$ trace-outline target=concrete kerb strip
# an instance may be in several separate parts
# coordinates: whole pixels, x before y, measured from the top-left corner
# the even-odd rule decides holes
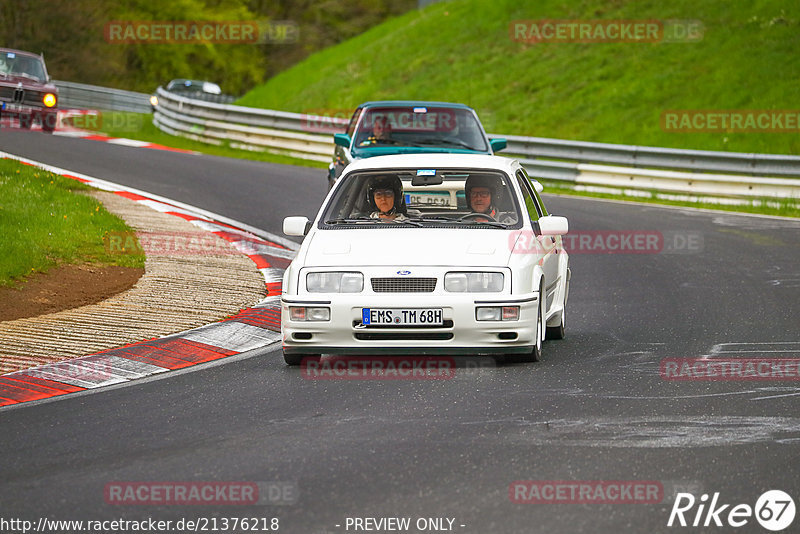
[[[255,263],[266,283],[266,297],[252,307],[244,309],[221,321],[167,336],[121,346],[74,359],[44,365],[10,373],[0,376],[0,407],[20,404],[155,376],[170,370],[181,369],[265,348],[280,340],[280,294],[283,271],[299,247],[297,243],[198,208],[131,188],[0,151],[0,157],[12,159],[81,181],[102,190],[109,191],[165,214],[179,217],[196,227],[210,232],[225,240]],[[62,343],[69,344],[71,339],[64,339]]]

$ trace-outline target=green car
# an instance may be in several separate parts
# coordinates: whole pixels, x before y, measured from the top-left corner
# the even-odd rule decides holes
[[[444,153],[493,154],[506,147],[506,140],[501,138],[488,138],[474,110],[466,105],[454,103],[418,101],[372,101],[360,105],[353,113],[345,133],[334,134],[335,149],[333,161],[329,166],[328,178],[329,188],[333,185],[347,165],[356,160],[380,155],[414,153]]]

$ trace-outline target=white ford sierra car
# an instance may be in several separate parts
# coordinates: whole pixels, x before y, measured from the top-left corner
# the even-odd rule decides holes
[[[562,247],[561,236],[568,231],[568,219],[548,214],[540,196],[542,185],[531,179],[516,160],[490,155],[412,154],[373,157],[350,163],[332,189],[313,223],[305,217],[286,217],[283,226],[284,234],[306,237],[283,279],[281,328],[284,359],[288,365],[299,365],[304,358],[333,354],[492,355],[503,361],[524,362],[539,360],[544,338],[563,338],[570,276],[568,255]]]

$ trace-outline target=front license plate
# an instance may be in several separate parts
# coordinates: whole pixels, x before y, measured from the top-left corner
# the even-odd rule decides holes
[[[384,308],[362,308],[362,324],[375,326],[384,325],[419,326],[439,326],[443,325],[443,316],[441,308],[428,308],[406,309]]]
[[[6,105],[3,111],[12,113],[29,112],[31,111],[31,108],[22,106],[15,104],[10,103],[6,103]]]

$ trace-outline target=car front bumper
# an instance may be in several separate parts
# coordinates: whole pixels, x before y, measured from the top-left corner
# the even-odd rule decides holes
[[[369,354],[474,355],[530,352],[535,343],[539,293],[519,295],[497,294],[392,294],[366,294],[304,295],[300,297],[284,295],[281,302],[281,324],[283,351],[287,354]],[[441,308],[444,326],[363,326],[362,321],[362,308],[402,308],[406,309]],[[518,320],[494,321],[476,321],[476,308],[480,306],[519,306]],[[330,321],[295,321],[290,319],[289,306],[324,307],[330,308]]]

